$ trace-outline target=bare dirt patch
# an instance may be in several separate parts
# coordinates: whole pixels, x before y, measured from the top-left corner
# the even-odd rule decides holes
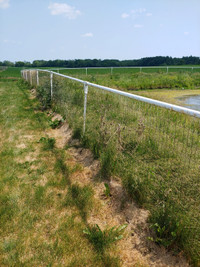
[[[25,149],[26,148],[26,144],[22,143],[15,146],[20,149]]]

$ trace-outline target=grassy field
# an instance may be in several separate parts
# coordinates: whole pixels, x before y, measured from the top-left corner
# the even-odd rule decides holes
[[[54,109],[65,117],[74,131],[74,136],[81,139],[82,145],[91,149],[96,157],[100,159],[101,165],[101,179],[109,180],[111,176],[120,177],[129,195],[142,206],[147,208],[151,211],[150,221],[155,233],[153,241],[177,252],[183,250],[185,254],[197,267],[200,263],[200,216],[199,212],[200,206],[200,175],[199,171],[200,159],[199,120],[168,110],[120,97],[89,87],[87,110],[86,133],[82,135],[83,117],[83,85],[60,78],[54,78],[54,95],[53,102],[50,101],[50,94],[49,75],[43,74],[40,77],[40,86],[38,90],[38,96],[43,101],[43,105],[52,105]],[[87,77],[95,82],[107,85],[113,85],[113,80],[109,75]],[[199,78],[199,74],[181,74],[181,78],[192,79],[195,84]],[[140,82],[147,75],[149,80],[162,78],[159,73],[154,76],[147,74],[142,74]],[[179,83],[184,82],[179,78]],[[122,81],[126,81],[125,76]]]
[[[168,73],[170,74],[162,73],[123,73],[123,72],[116,74],[110,75],[112,74],[105,74],[83,75],[81,74],[82,70],[78,70],[73,73],[73,70],[67,71],[69,70],[63,70],[59,72],[67,75],[72,75],[81,79],[84,80],[118,89],[127,91],[134,90],[160,89],[182,89],[180,90],[189,89],[194,89],[200,87],[200,73],[197,72],[193,73],[189,73],[185,72],[181,73],[177,72],[178,73]]]
[[[167,67],[143,67],[127,68],[129,67],[121,68],[114,68],[110,67],[106,68],[92,68],[72,69],[60,69],[59,72],[64,74],[73,75],[82,75],[86,76],[86,74],[89,75],[118,75],[124,75],[122,74],[129,75],[141,73],[157,73],[161,74],[172,73],[199,73],[200,71],[200,66],[183,66],[183,68],[179,68],[175,66],[169,66],[167,70]]]
[[[16,82],[0,82],[0,198],[0,266],[119,266],[119,259],[116,246],[110,246],[121,238],[121,229],[111,229],[112,224],[105,229],[100,229],[88,222],[91,213],[96,214],[101,214],[102,205],[94,196],[94,190],[92,185],[83,185],[80,180],[83,176],[83,169],[79,163],[73,163],[68,152],[55,146],[55,139],[49,137],[51,117],[46,113],[41,111],[41,105],[34,97],[30,98],[29,86],[20,81]]]
[[[23,69],[19,67],[8,67],[7,69],[0,72],[0,81],[2,81],[2,79],[8,79],[6,78],[10,77],[8,78],[12,80],[12,78],[19,78],[21,77],[21,73],[19,72]]]
[[[148,68],[143,67],[142,70],[140,67],[136,68],[87,68],[87,72],[86,72],[86,68],[78,69],[66,69],[49,67],[41,68],[42,69],[51,69],[58,72],[68,75],[80,75],[84,77],[81,77],[85,80],[86,73],[89,75],[89,79],[91,79],[90,75],[91,76],[95,75],[97,79],[98,77],[96,76],[101,75],[107,75],[101,80],[109,80],[111,74],[115,75],[110,79],[117,78],[116,74],[117,75],[125,75],[124,79],[131,78],[127,76],[129,76],[133,74],[139,74],[140,72],[149,74],[153,73],[154,74],[166,74],[167,72],[167,67],[146,67]],[[176,66],[171,66],[172,68],[170,69],[170,65],[168,72],[172,74],[175,73],[180,73],[178,74],[185,73],[191,74],[194,73],[199,73],[200,71],[200,66],[194,66],[190,65],[192,66],[180,66],[185,68],[176,68]],[[21,77],[20,71],[25,68],[17,67],[9,67],[4,71],[0,71],[0,79],[7,77]],[[194,69],[191,68],[194,67]]]

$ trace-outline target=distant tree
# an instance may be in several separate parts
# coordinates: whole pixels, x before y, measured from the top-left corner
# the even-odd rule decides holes
[[[13,63],[13,62],[5,60],[5,62],[4,60],[2,65],[4,66],[13,67],[16,65]]]
[[[18,62],[15,62],[15,67],[24,67],[25,66],[25,62],[20,61],[16,61]]]
[[[122,60],[122,61],[115,59],[103,59],[105,60],[97,59],[86,59],[64,60],[59,59],[46,61],[44,60],[34,60],[32,63],[24,61],[18,61],[14,63],[6,60],[2,62],[0,62],[0,66],[21,67],[38,67],[36,68],[45,67],[53,67],[57,68],[61,67],[70,68],[95,67],[117,67],[146,66],[158,66],[181,65],[200,65],[200,57],[196,57],[192,56],[179,58],[174,58],[167,56],[166,57],[160,56],[154,57],[149,57],[138,59]]]

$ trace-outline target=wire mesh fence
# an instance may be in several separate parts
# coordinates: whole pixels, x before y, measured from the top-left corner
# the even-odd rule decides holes
[[[29,71],[24,73],[24,78],[37,87],[39,97],[46,97],[54,110],[62,114],[73,129],[74,137],[81,139],[83,145],[91,149],[95,157],[99,158],[101,163],[100,176],[107,180],[112,175],[121,177],[123,183],[129,194],[133,196],[139,203],[156,210],[153,215],[157,221],[165,217],[167,213],[176,217],[184,226],[184,242],[192,244],[186,250],[193,249],[196,258],[199,258],[200,244],[200,189],[200,122],[199,118],[140,101],[118,94],[94,87],[89,84],[87,96],[87,116],[84,118],[84,97],[84,82],[80,83],[54,74],[51,82],[51,72]]]

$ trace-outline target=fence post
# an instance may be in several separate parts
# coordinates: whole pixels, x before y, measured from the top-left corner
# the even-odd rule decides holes
[[[88,85],[86,81],[84,84],[84,116],[83,120],[84,118],[83,127],[83,136],[85,134],[86,122],[86,115],[87,101],[88,87]]]
[[[30,69],[30,83],[32,86],[32,71]]]
[[[111,67],[111,76],[113,73],[113,67]]]
[[[167,73],[168,75],[168,71],[169,67],[167,67]]]
[[[37,69],[36,74],[37,86],[39,86],[39,71]]]
[[[140,67],[140,74],[142,71],[142,67]]]
[[[86,67],[86,77],[88,73],[88,69]]]
[[[51,94],[51,99],[52,101],[53,93],[53,74],[54,73],[50,72],[50,80]]]

